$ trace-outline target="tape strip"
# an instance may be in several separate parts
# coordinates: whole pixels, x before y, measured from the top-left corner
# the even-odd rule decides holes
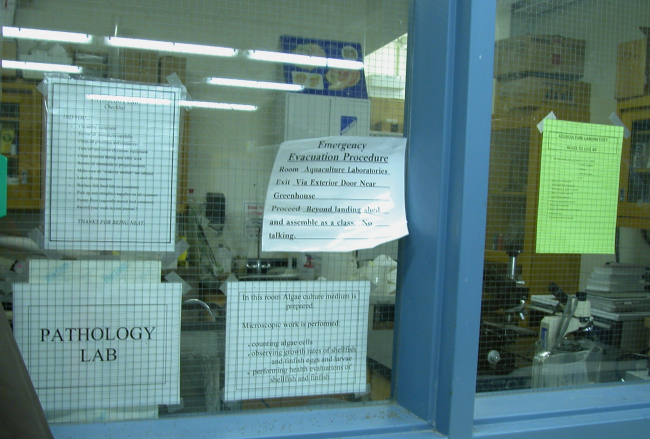
[[[62,255],[57,252],[58,251],[52,250],[46,250],[44,247],[44,243],[45,239],[43,233],[37,228],[35,228],[28,233],[28,237],[37,245],[41,252],[45,254],[49,259],[55,259],[57,260],[62,259]]]
[[[164,276],[165,280],[170,283],[181,283],[182,285],[182,295],[184,295],[188,293],[192,288],[187,282],[182,279],[182,277],[175,272],[171,272]]]
[[[619,126],[624,128],[624,138],[628,139],[631,135],[631,132],[614,111],[610,116],[609,119],[614,126]]]
[[[540,133],[543,133],[544,129],[544,121],[548,119],[551,120],[556,120],[557,118],[553,111],[551,111],[544,119],[537,124],[537,127]]]
[[[180,97],[181,100],[191,100],[191,97],[185,86],[180,79],[178,75],[174,72],[166,77],[167,82],[173,87],[177,88],[181,90]]]
[[[176,262],[183,252],[189,249],[189,245],[184,238],[180,240],[175,243],[175,250],[172,252],[166,252],[161,255],[161,265],[164,269],[167,268],[174,268],[170,267],[172,263]]]

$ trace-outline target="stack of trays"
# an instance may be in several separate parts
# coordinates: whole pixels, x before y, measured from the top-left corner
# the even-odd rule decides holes
[[[629,292],[644,292],[646,288],[646,282],[644,278],[646,271],[646,267],[624,264],[610,263],[602,266],[596,266],[588,279],[586,289],[587,293],[594,292],[626,293]]]
[[[646,290],[646,283],[645,279],[646,267],[611,263],[603,266],[596,266],[588,279],[586,291],[588,298],[593,308],[600,309],[604,311],[617,313],[634,312],[645,312],[650,311],[650,295]]]

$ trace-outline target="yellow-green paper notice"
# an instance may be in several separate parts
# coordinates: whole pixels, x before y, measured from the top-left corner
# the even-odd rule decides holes
[[[542,147],[536,237],[536,253],[568,253],[611,254],[615,253],[615,234],[621,153],[623,137],[623,127],[546,119],[544,123]]]

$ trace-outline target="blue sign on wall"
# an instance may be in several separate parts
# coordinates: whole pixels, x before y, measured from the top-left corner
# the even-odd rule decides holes
[[[292,84],[298,84],[304,86],[303,93],[352,98],[368,99],[368,96],[363,68],[356,70],[333,67],[319,67],[303,65],[284,64],[285,82]],[[282,52],[310,56],[363,62],[361,45],[356,43],[288,36],[281,36]]]
[[[348,135],[352,129],[356,126],[357,122],[357,117],[355,116],[341,116],[341,120],[340,135],[345,136],[343,135]]]

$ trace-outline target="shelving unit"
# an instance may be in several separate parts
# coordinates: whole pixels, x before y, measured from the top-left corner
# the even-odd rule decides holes
[[[370,97],[371,104],[370,115],[370,135],[374,136],[393,137],[402,137],[404,129],[404,99]]]
[[[643,96],[619,101],[617,107],[619,116],[625,125],[631,132],[631,137],[624,139],[621,161],[618,214],[617,223],[619,227],[644,228],[650,228],[650,96]]]
[[[41,94],[36,88],[36,84],[17,82],[3,82],[0,104],[0,121],[3,140],[1,153],[8,159],[8,174],[7,205],[8,209],[33,209],[41,207],[42,194],[41,169],[41,125],[42,103]]]

